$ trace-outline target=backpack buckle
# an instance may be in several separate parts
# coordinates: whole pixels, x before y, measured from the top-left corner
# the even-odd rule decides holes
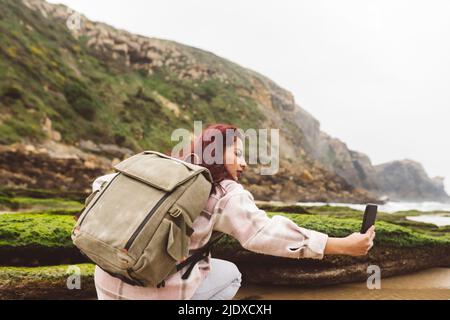
[[[179,217],[182,212],[182,210],[180,208],[176,207],[171,209],[170,208],[169,213],[170,215],[175,218]]]
[[[76,226],[73,230],[72,234],[75,236],[78,236],[80,233],[80,226]]]

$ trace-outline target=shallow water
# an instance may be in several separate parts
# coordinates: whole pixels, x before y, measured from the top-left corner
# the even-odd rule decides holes
[[[450,300],[450,268],[434,268],[405,275],[386,278],[381,280],[381,289],[368,289],[365,282],[335,285],[317,288],[307,288],[275,286],[244,285],[237,294],[236,299],[299,300],[359,300],[363,299],[376,300],[390,300],[411,299],[426,300],[431,299],[446,300]]]
[[[450,212],[450,203],[430,202],[395,202],[391,201],[386,203],[382,205],[378,205],[378,210],[382,212],[392,213],[400,211],[405,211],[414,210],[426,212],[436,211],[445,212]],[[362,204],[337,203],[311,202],[298,202],[297,205],[308,206],[321,206],[325,205],[336,206],[350,207],[356,210],[364,211],[366,205]]]
[[[430,202],[387,202],[386,204],[377,206],[380,212],[393,213],[403,211],[415,210],[425,212],[443,212],[440,214],[430,214],[413,217],[407,217],[408,220],[430,223],[440,226],[445,226],[450,225],[450,203]],[[299,202],[298,205],[307,206],[321,206],[325,205],[347,207],[357,210],[364,211],[366,206],[362,204],[331,203],[311,202]]]
[[[448,215],[422,215],[418,216],[406,217],[409,221],[410,220],[418,222],[431,223],[436,225],[440,227],[443,226],[449,226],[450,224],[450,216]]]

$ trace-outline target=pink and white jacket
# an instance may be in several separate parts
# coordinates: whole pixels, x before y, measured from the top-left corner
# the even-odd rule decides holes
[[[296,259],[303,258],[322,259],[328,238],[326,234],[300,227],[286,217],[278,216],[268,217],[265,211],[258,209],[251,193],[244,189],[242,185],[232,180],[224,180],[220,184],[225,192],[225,194],[219,190],[215,194],[211,195],[201,215],[194,222],[189,249],[191,253],[207,244],[213,231],[219,231],[227,234],[237,239],[244,248],[253,252]],[[173,300],[190,299],[210,270],[209,257],[196,264],[188,279],[182,281],[181,277],[189,266],[165,279],[165,286],[160,288],[131,286],[105,272],[96,266],[95,272],[95,283],[99,297],[103,299],[153,299],[158,300],[169,299]],[[98,178],[93,185],[94,190],[99,189],[102,183],[111,179],[115,174]]]

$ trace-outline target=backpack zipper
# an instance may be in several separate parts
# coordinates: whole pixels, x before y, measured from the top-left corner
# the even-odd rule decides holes
[[[164,195],[156,204],[147,215],[140,225],[138,227],[134,232],[131,237],[127,242],[124,248],[125,250],[129,250],[129,249],[135,240],[136,238],[145,226],[149,220],[153,215],[155,212],[162,204],[171,194],[170,192]]]
[[[103,190],[98,190],[99,192],[98,196],[94,203],[91,205],[89,209],[83,217],[80,222],[79,221],[78,227],[81,227],[82,224],[89,213],[95,205],[99,199],[103,194],[109,187],[119,174],[117,174],[117,175],[113,177]],[[90,206],[90,203],[89,204]]]

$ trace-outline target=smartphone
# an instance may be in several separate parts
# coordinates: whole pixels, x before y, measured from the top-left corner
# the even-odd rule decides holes
[[[375,224],[376,217],[378,208],[378,206],[374,204],[368,204],[365,209],[363,220],[360,233],[365,234],[371,226]]]

